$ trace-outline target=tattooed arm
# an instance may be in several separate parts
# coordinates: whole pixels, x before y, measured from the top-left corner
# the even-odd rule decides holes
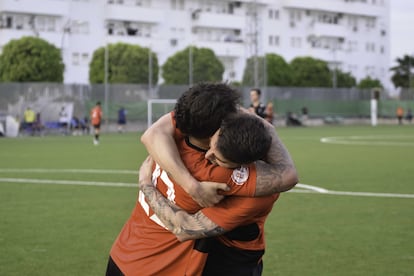
[[[262,121],[272,138],[272,143],[265,160],[260,161],[256,161],[257,176],[255,196],[263,196],[275,193],[287,191],[293,188],[298,183],[298,176],[292,159],[287,149],[278,136],[273,125],[257,115],[252,114],[252,116],[256,116]],[[250,114],[246,109],[240,108],[241,112]]]
[[[174,134],[175,128],[172,122],[171,114],[169,113],[163,116],[158,120],[149,128],[145,132],[141,137],[141,141],[145,146],[148,152],[152,157],[160,166],[163,169],[201,206],[204,207],[211,206],[220,201],[224,196],[217,194],[217,189],[227,190],[227,185],[220,183],[216,183],[212,185],[201,185],[190,173],[183,162],[178,151],[178,149],[174,139]]]
[[[269,151],[264,161],[256,161],[257,174],[256,189],[255,196],[269,195],[269,193],[283,192],[292,189],[298,182],[298,176],[292,159],[287,149],[279,138],[273,125],[264,120],[263,122],[268,130],[272,137],[272,143]]]
[[[184,210],[176,206],[167,199],[151,184],[147,184],[148,182],[140,182],[140,189],[144,194],[147,202],[152,210],[156,210],[156,214],[169,231],[176,235],[177,239],[181,241],[203,238],[224,234],[225,230],[217,225],[208,218],[200,211],[194,214],[189,214]]]
[[[158,217],[166,227],[170,231],[175,234],[178,240],[183,241],[193,239],[203,238],[220,235],[226,231],[217,225],[208,218],[200,211],[194,214],[189,214],[184,210],[178,207],[172,203],[161,194],[151,182],[151,169],[153,161],[149,156],[141,166],[139,176],[139,183],[140,189],[144,194],[147,202],[153,211],[154,210]]]

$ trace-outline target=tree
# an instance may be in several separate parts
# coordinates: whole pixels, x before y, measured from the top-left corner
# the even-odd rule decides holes
[[[266,60],[262,57],[257,57],[258,71],[258,80],[259,86],[265,82],[263,77],[265,76],[264,67],[266,66],[266,85],[271,86],[290,86],[292,79],[291,70],[289,65],[280,55],[274,54],[266,54]],[[243,76],[243,84],[250,86],[255,86],[254,79],[254,68],[255,58],[251,56],[247,61]]]
[[[355,87],[357,83],[355,77],[349,72],[344,72],[338,69],[336,69],[337,87],[349,88],[354,87]]]
[[[202,81],[222,81],[222,77],[224,72],[224,66],[216,56],[212,50],[207,48],[201,48],[191,47],[192,57],[192,68],[193,84]],[[190,47],[187,48],[168,58],[162,67],[162,74],[165,84],[189,84],[189,67]]]
[[[264,70],[264,60],[263,56],[259,56],[255,57],[254,56],[249,58],[246,61],[246,66],[245,66],[243,75],[242,84],[246,86],[259,86],[264,85],[264,75],[265,77]],[[256,57],[257,59],[257,85],[255,82],[255,67]]]
[[[5,82],[63,82],[64,65],[62,59],[60,50],[53,45],[42,39],[34,37],[23,37],[17,40],[12,40],[4,46],[2,55],[0,57],[0,81]]]
[[[391,79],[394,84],[395,87],[399,87],[406,88],[413,87],[414,83],[414,78],[412,74],[410,76],[410,70],[412,73],[412,67],[414,67],[414,56],[405,55],[401,58],[397,58],[396,61],[398,65],[389,69],[394,72],[391,78]],[[411,87],[409,84],[410,79],[411,81]]]
[[[106,49],[103,47],[98,48],[94,53],[90,64],[89,79],[91,83],[105,83],[105,52],[107,49],[108,67],[108,83],[134,83],[141,84],[148,83],[149,79],[150,61],[150,56],[152,61],[152,83],[155,84],[158,82],[158,73],[159,69],[157,56],[148,48],[144,48],[137,45],[133,45],[124,43],[118,43],[114,44],[109,44]]]
[[[286,62],[282,56],[275,54],[266,54],[267,74],[267,85],[272,86],[290,86],[292,83],[292,71],[290,65]]]
[[[332,86],[332,76],[328,66],[326,62],[322,60],[317,59],[310,57],[297,57],[291,61],[290,66],[292,71],[293,81],[292,85],[302,87],[328,87]]]
[[[364,89],[379,88],[383,88],[383,86],[379,79],[372,79],[371,77],[367,76],[359,82],[357,87],[360,89]]]

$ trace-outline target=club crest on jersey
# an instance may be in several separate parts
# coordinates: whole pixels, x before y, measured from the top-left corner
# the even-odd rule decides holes
[[[234,183],[238,185],[242,185],[246,182],[249,177],[249,171],[248,167],[245,167],[241,166],[240,168],[234,169],[231,177]]]

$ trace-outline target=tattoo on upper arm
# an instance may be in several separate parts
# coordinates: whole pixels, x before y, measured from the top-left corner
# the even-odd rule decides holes
[[[260,161],[256,162],[257,169],[256,196],[260,196],[267,195],[278,192],[282,191],[283,184],[283,174],[289,169],[293,168],[293,164],[289,154],[285,147],[275,134],[272,140],[272,145],[267,156],[266,162]]]

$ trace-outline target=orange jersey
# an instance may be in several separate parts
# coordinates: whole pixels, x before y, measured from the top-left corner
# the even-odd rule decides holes
[[[167,230],[148,205],[143,194],[139,192],[138,200],[131,216],[119,234],[111,250],[111,257],[126,276],[133,275],[201,275],[206,256],[200,249],[196,250],[191,250],[199,245],[200,241],[193,241],[179,242],[173,234]],[[220,167],[212,164],[204,158],[205,152],[195,149],[182,134],[177,130],[175,134],[175,139],[182,159],[193,176],[200,181],[206,180],[226,183],[232,188],[228,194],[247,196],[253,196],[256,188],[256,166],[252,165],[233,170]],[[152,179],[157,188],[165,197],[190,213],[194,213],[201,209],[199,205],[157,165],[154,165]]]
[[[252,223],[256,223],[260,229],[260,233],[254,240],[248,241],[241,241],[228,239],[225,235],[217,237],[224,245],[231,247],[235,247],[244,250],[261,250],[265,249],[264,226],[265,220],[272,209],[274,203],[278,198],[280,194],[274,194],[274,195],[263,197],[228,197],[213,207],[205,208],[202,210],[203,214],[219,226],[227,230],[232,230],[237,227],[243,225],[247,225]]]
[[[90,115],[91,119],[91,124],[93,125],[97,125],[101,123],[102,116],[103,116],[101,107],[99,106],[95,106],[91,111]]]

